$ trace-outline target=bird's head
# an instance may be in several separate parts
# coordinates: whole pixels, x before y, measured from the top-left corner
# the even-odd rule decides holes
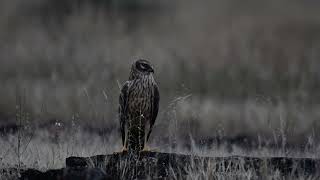
[[[134,61],[132,65],[131,70],[130,79],[135,79],[146,75],[150,75],[150,74],[154,73],[154,70],[150,62],[144,59],[140,59],[135,61]]]

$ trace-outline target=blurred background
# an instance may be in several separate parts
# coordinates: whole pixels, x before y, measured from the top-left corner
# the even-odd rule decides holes
[[[164,149],[182,144],[186,147],[193,143],[210,146],[217,144],[239,145],[247,148],[264,146],[275,147],[296,147],[304,149],[311,145],[317,145],[320,137],[320,2],[316,0],[268,0],[262,1],[248,0],[66,0],[0,0],[0,131],[15,131],[19,125],[17,120],[22,108],[25,113],[22,125],[31,125],[33,129],[48,129],[51,134],[59,135],[61,129],[66,130],[76,125],[84,131],[98,136],[115,137],[114,143],[120,147],[119,125],[117,117],[119,86],[128,79],[129,71],[133,60],[140,58],[148,59],[154,64],[156,79],[160,88],[161,101],[159,114],[150,142]]]

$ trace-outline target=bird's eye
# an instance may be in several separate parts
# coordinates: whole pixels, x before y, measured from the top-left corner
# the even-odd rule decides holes
[[[141,64],[141,68],[143,69],[147,69],[147,65],[145,64]]]
[[[141,63],[139,64],[138,65],[138,69],[144,71],[148,69],[148,65],[146,64]]]

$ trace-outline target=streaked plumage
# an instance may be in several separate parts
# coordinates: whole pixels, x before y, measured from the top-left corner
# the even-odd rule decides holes
[[[136,60],[132,65],[129,80],[125,82],[121,89],[121,93],[119,99],[120,106],[119,107],[120,129],[122,138],[123,146],[129,150],[127,151],[140,151],[144,149],[145,144],[149,138],[151,132],[158,113],[159,101],[159,91],[156,83],[153,77],[154,70],[149,62],[145,60]]]

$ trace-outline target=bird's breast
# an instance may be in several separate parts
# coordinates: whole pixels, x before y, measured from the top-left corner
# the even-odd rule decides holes
[[[131,87],[132,88],[129,94],[129,110],[131,113],[141,115],[141,114],[146,115],[148,115],[151,111],[151,107],[152,101],[154,94],[154,86],[153,82],[145,81],[141,80],[134,83]]]

